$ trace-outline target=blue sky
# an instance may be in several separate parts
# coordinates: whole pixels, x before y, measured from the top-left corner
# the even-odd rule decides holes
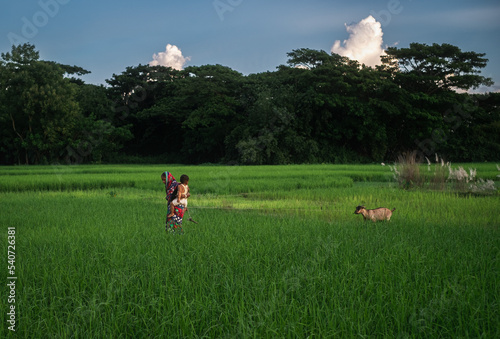
[[[381,0],[342,1],[330,0],[274,0],[193,0],[187,1],[147,0],[143,1],[49,0],[10,1],[2,2],[0,16],[0,52],[10,51],[12,42],[31,42],[39,50],[42,59],[83,67],[93,73],[82,77],[87,83],[102,84],[114,74],[120,74],[126,67],[151,63],[154,54],[165,52],[167,44],[176,46],[185,58],[184,67],[193,65],[220,64],[245,74],[273,71],[278,65],[287,63],[286,53],[299,48],[308,48],[329,51],[337,39],[343,44],[350,36],[345,27],[355,25],[372,14],[383,31],[382,46],[408,47],[411,42],[428,43],[450,43],[466,51],[485,52],[489,62],[482,74],[495,80],[494,90],[500,90],[500,1],[496,0]]]

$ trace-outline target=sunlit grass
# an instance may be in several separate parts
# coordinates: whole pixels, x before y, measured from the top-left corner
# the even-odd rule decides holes
[[[17,337],[170,337],[256,337],[261,338],[296,337],[499,337],[500,320],[499,301],[499,196],[462,196],[448,192],[421,190],[400,190],[388,180],[370,181],[370,170],[385,177],[383,166],[353,166],[353,173],[367,172],[367,180],[355,180],[349,175],[348,166],[319,165],[315,166],[245,167],[168,167],[177,177],[186,172],[191,178],[190,214],[199,224],[184,222],[185,235],[173,236],[164,232],[165,193],[159,177],[164,168],[159,166],[82,166],[58,169],[64,181],[88,183],[89,187],[42,188],[20,191],[10,189],[0,194],[0,225],[17,228]],[[352,213],[359,204],[372,208],[382,206],[396,208],[391,222],[371,223]],[[32,168],[29,173],[6,174],[10,169],[3,169],[0,179],[37,175],[40,182],[60,179],[49,168]],[[6,337],[6,298],[1,298],[0,336]],[[91,183],[109,179],[111,186],[93,188]],[[6,254],[7,241],[1,241],[0,251]],[[134,185],[120,185],[120,180],[133,181]],[[323,185],[308,185],[315,180]],[[260,184],[251,190],[252,182]],[[4,283],[2,295],[8,292]]]

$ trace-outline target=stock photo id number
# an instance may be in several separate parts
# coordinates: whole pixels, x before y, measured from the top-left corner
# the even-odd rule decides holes
[[[8,329],[11,331],[15,331],[16,323],[16,283],[17,279],[16,274],[16,231],[15,227],[8,227],[7,236],[8,247],[7,254],[7,262],[8,264],[7,268],[8,272],[7,277],[8,294],[7,299],[8,304],[7,317]]]

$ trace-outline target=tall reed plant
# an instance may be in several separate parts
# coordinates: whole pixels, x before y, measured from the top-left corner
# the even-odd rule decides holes
[[[431,176],[430,175],[429,181],[429,185],[430,189],[437,190],[445,190],[446,186],[450,165],[449,161],[445,163],[444,159],[435,154],[435,161],[432,172],[431,166],[431,162],[426,156],[427,164],[427,169]]]
[[[461,166],[457,168],[453,168],[450,162],[446,162],[436,154],[435,157],[435,162],[433,166],[430,160],[426,156],[427,166],[427,173],[421,170],[422,166],[418,160],[416,151],[404,153],[398,156],[397,160],[393,166],[389,165],[391,171],[395,180],[401,189],[428,188],[432,190],[444,190],[449,189],[454,192],[461,193],[481,195],[489,195],[498,193],[494,181],[490,179],[485,180],[481,178],[477,177],[477,169],[469,168],[469,172]],[[500,170],[500,166],[497,165],[497,169]]]
[[[420,171],[420,163],[417,158],[417,151],[412,151],[410,152],[405,152],[399,155],[396,162],[393,166],[389,165],[390,170],[393,172],[393,177],[397,182],[400,188],[407,189],[411,189],[416,187],[420,187],[424,184],[424,179]]]

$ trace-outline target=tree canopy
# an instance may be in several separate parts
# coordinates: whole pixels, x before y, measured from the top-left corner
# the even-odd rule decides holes
[[[105,86],[85,84],[79,77],[89,72],[79,67],[40,60],[34,45],[26,44],[12,47],[11,51],[0,55],[0,163],[17,164],[151,161],[177,163],[225,163],[258,164],[370,162],[395,159],[399,152],[416,149],[428,157],[437,153],[454,161],[498,160],[500,152],[500,133],[499,93],[469,94],[465,91],[483,85],[492,85],[492,80],[479,74],[488,61],[482,53],[460,51],[458,47],[449,44],[429,45],[414,43],[407,48],[388,48],[380,66],[368,67],[348,58],[322,51],[303,48],[291,51],[286,65],[277,66],[277,71],[246,75],[221,65],[192,66],[180,71],[168,67],[141,65],[128,67],[120,74],[113,74]]]

